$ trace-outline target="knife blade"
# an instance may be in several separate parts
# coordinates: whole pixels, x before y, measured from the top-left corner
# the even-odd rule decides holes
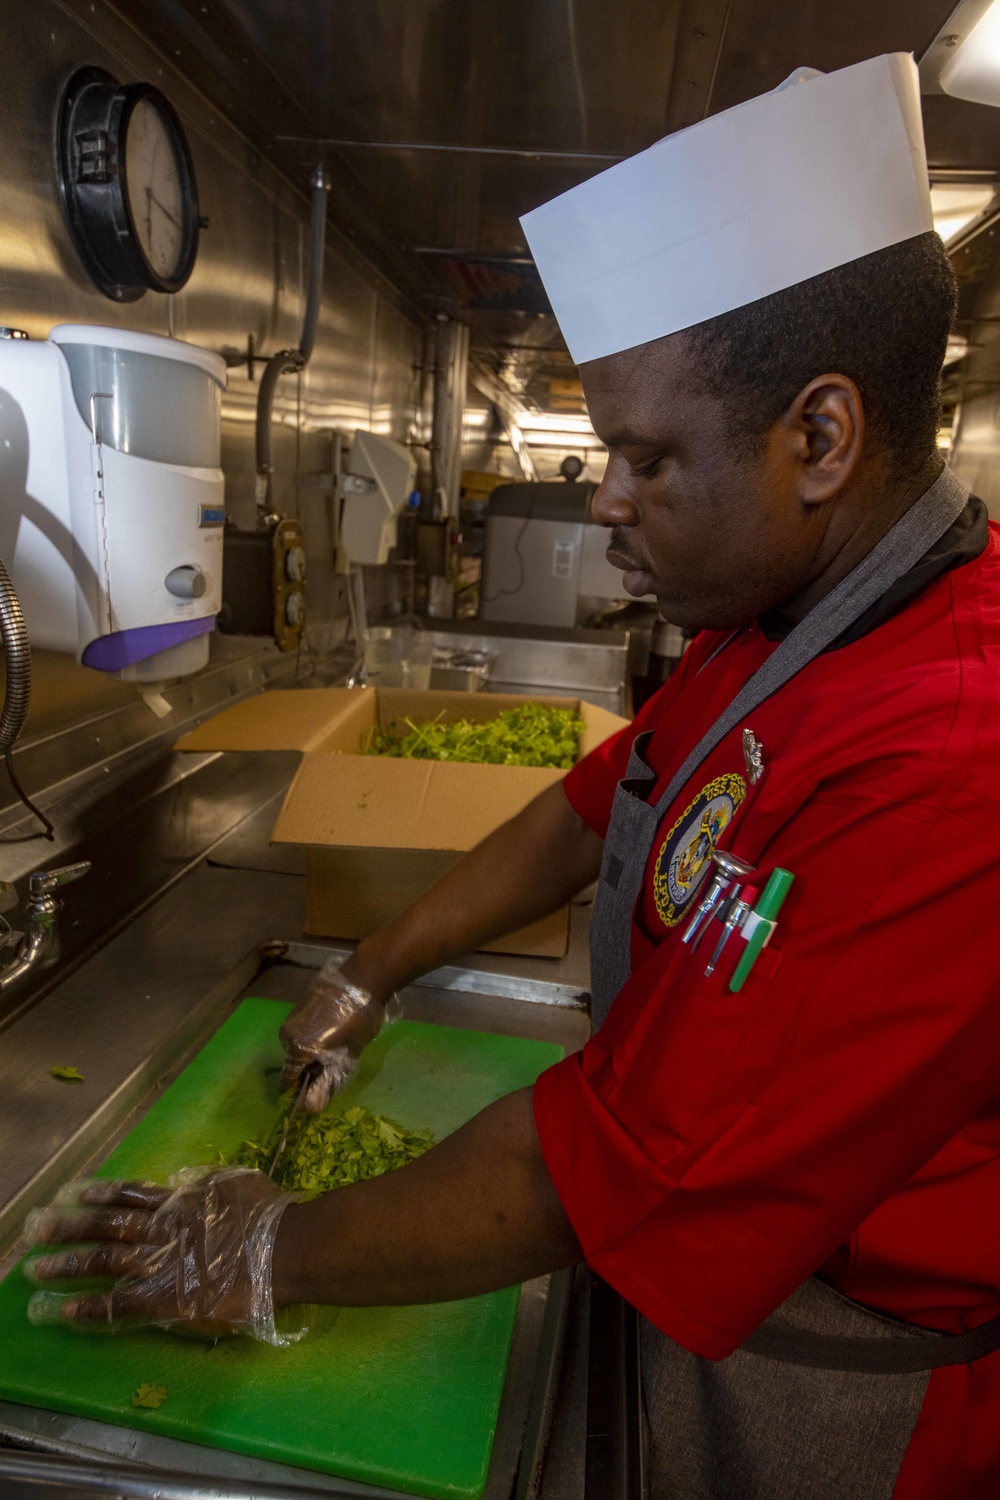
[[[293,1105],[287,1116],[267,1173],[268,1178],[273,1179],[275,1170],[286,1146],[291,1124],[303,1103],[308,1090],[322,1073],[322,1064],[315,1060],[303,1070],[298,1090]]]

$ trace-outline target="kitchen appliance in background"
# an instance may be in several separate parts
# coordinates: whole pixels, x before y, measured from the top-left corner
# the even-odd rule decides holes
[[[339,486],[342,505],[339,524],[338,568],[347,573],[353,565],[385,565],[396,542],[398,518],[411,496],[416,475],[416,466],[411,452],[401,444],[360,428],[354,435],[345,471],[341,473]]]
[[[570,479],[546,482],[506,484],[493,490],[486,509],[480,619],[569,628],[582,624],[614,602],[631,598],[622,587],[622,574],[605,559],[609,532],[591,518],[591,501],[597,486],[593,482]]]
[[[335,465],[335,491],[337,510],[335,551],[337,572],[348,577],[348,601],[351,617],[351,631],[356,651],[355,661],[347,680],[350,686],[364,679],[369,609],[364,573],[371,567],[385,569],[396,546],[399,517],[407,504],[420,499],[413,490],[417,467],[410,450],[401,444],[360,428],[354,434],[346,460],[341,462],[339,445]],[[413,607],[412,570],[409,581],[410,611]]]
[[[11,573],[33,645],[72,654],[86,666],[124,680],[148,684],[197,672],[208,660],[210,634],[221,604],[224,479],[220,464],[220,404],[227,377],[221,357],[180,340],[93,325],[59,325],[44,342],[9,335],[0,339],[0,555]]]

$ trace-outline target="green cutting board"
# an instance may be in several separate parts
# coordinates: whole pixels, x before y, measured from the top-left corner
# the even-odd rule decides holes
[[[212,1345],[157,1331],[88,1334],[56,1327],[33,1328],[26,1319],[31,1288],[17,1267],[0,1286],[0,1393],[4,1398],[433,1497],[478,1496],[485,1484],[519,1292],[517,1288],[437,1306],[321,1310],[317,1326],[302,1343],[280,1350],[241,1338]],[[270,1000],[246,999],[102,1166],[100,1175],[161,1180],[183,1166],[202,1164],[267,1130],[278,1108],[279,1026],[290,1007]],[[412,1129],[430,1129],[439,1140],[498,1097],[529,1084],[563,1052],[552,1044],[403,1021],[385,1031],[365,1052],[359,1075],[338,1098],[338,1108],[360,1103]],[[143,1381],[166,1386],[169,1397],[158,1410],[135,1409],[129,1399]]]

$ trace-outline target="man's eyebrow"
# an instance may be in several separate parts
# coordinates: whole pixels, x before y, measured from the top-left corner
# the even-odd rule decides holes
[[[654,448],[660,445],[657,439],[649,435],[641,433],[629,428],[623,428],[608,435],[605,439],[605,446],[618,449],[625,447]]]

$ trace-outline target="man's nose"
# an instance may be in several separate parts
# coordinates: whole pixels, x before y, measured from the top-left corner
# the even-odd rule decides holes
[[[608,527],[633,527],[639,524],[638,512],[621,474],[622,462],[610,456],[604,474],[592,498],[591,505],[591,517],[596,523]]]

